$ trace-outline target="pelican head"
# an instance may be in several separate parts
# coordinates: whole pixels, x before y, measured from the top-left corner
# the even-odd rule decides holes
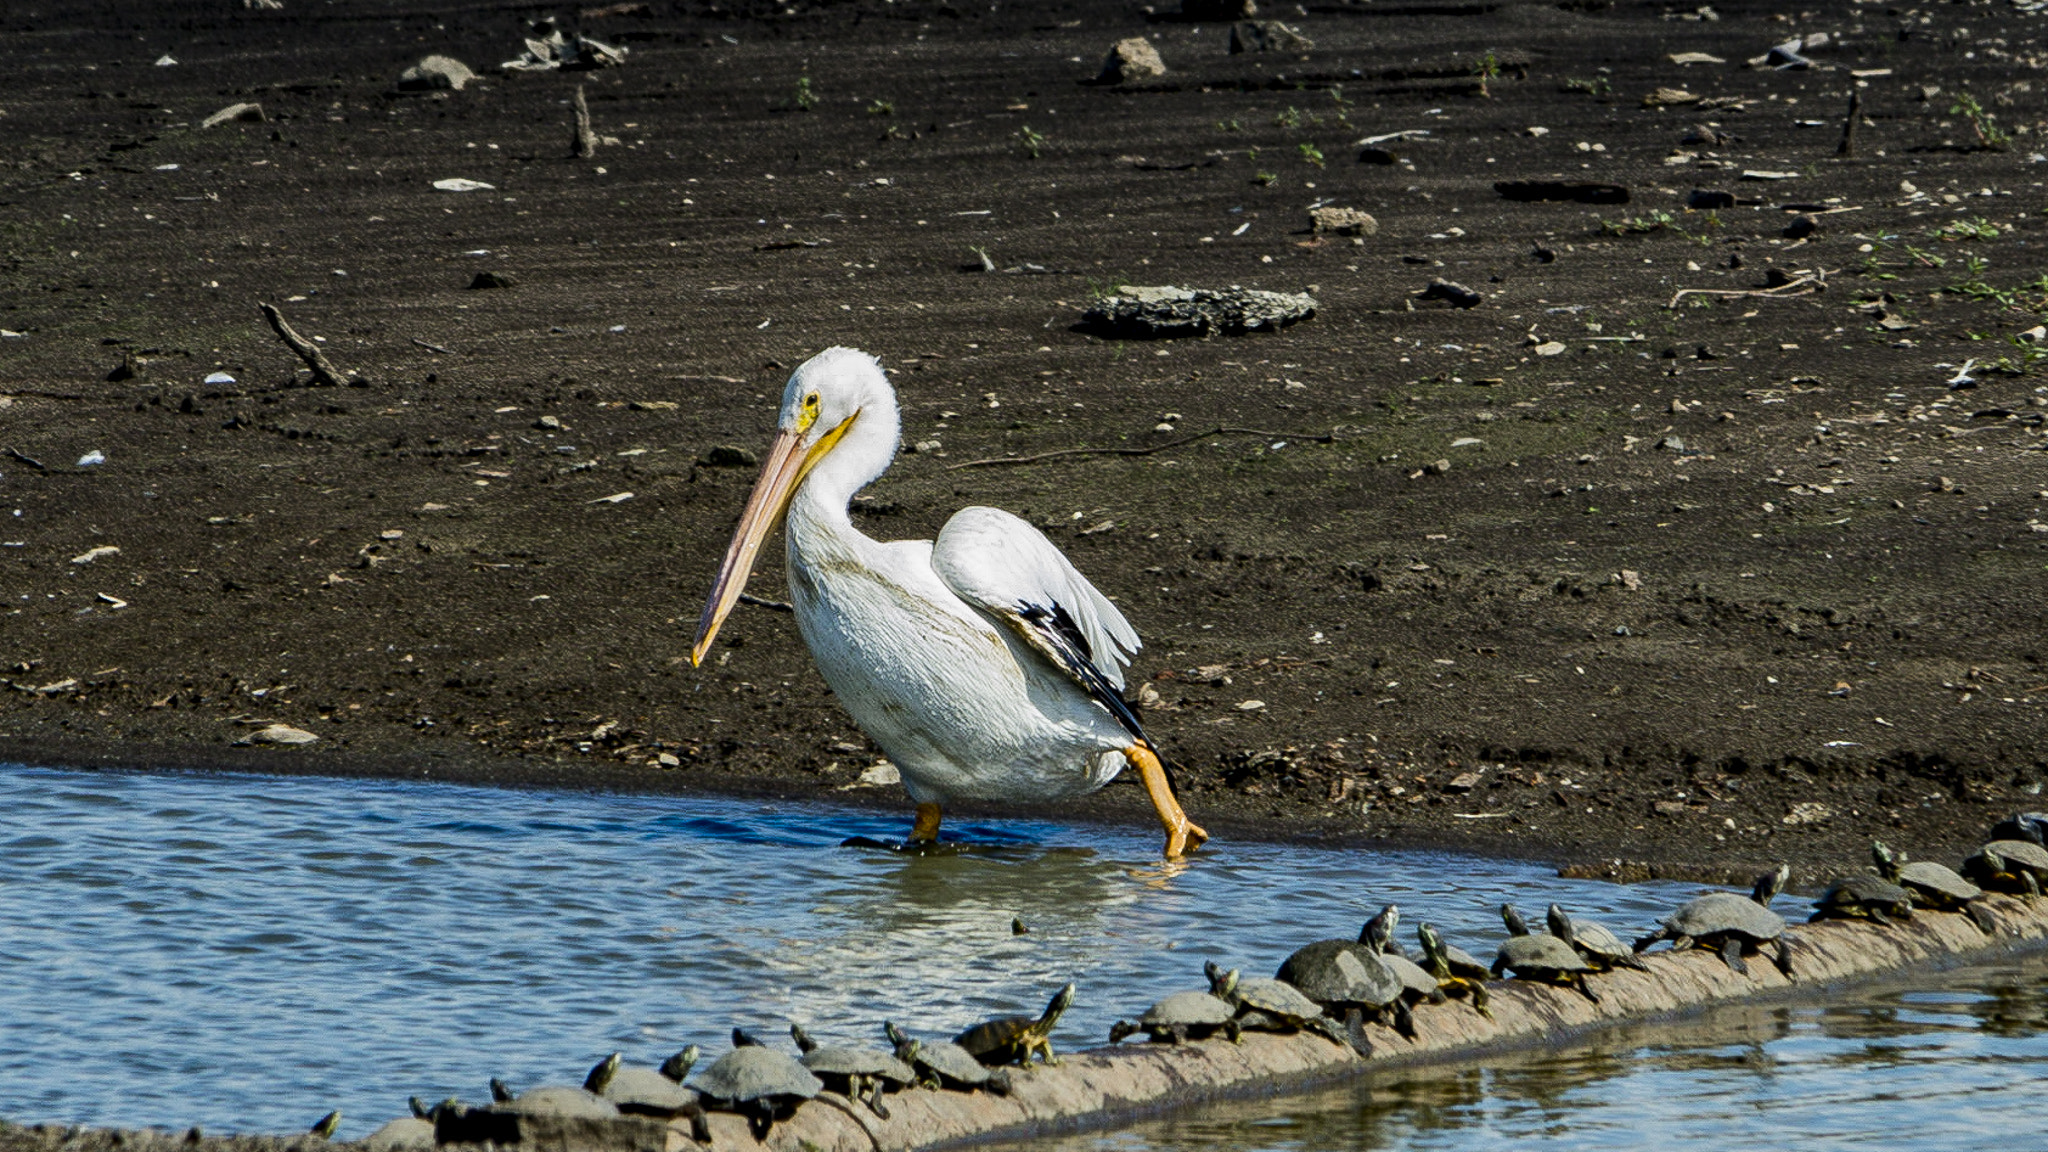
[[[760,547],[780,521],[808,476],[859,426],[870,435],[857,438],[868,451],[856,453],[859,475],[847,475],[846,498],[881,472],[895,452],[898,424],[894,392],[875,357],[846,347],[832,347],[807,360],[790,376],[781,402],[777,432],[710,593],[692,652],[692,666],[700,665],[719,628],[744,589]]]

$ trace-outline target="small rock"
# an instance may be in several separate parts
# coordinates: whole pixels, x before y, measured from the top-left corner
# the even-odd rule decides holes
[[[675,768],[680,767],[681,763],[680,759],[671,753],[664,752],[657,755],[655,762],[662,768]]]
[[[557,416],[549,415],[542,415],[535,420],[534,425],[535,429],[554,431],[566,431],[567,427]]]
[[[1156,78],[1166,74],[1167,69],[1158,51],[1143,37],[1130,37],[1115,43],[1110,50],[1097,77],[1097,83],[1116,84]]]
[[[900,772],[892,762],[881,760],[865,769],[857,780],[847,788],[884,787],[900,784],[901,780]]]
[[[486,271],[476,273],[467,288],[471,290],[500,289],[508,289],[514,287],[516,282],[510,275],[500,272]]]
[[[1731,193],[1721,190],[1695,189],[1688,195],[1687,207],[1695,211],[1715,211],[1734,208],[1737,200]]]
[[[1695,124],[1681,140],[1682,145],[1714,147],[1724,146],[1734,141],[1732,136],[1708,126]]]
[[[1642,105],[1647,108],[1683,105],[1698,102],[1703,98],[1684,89],[1665,87],[1659,87],[1643,98]]]
[[[1277,21],[1240,21],[1232,25],[1228,48],[1230,54],[1276,51],[1281,52],[1306,52],[1313,48],[1313,41],[1284,23]]]
[[[1671,54],[1667,57],[1676,65],[1683,66],[1698,64],[1722,64],[1728,62],[1724,59],[1703,52],[1689,51]]]
[[[1424,465],[1422,471],[1426,474],[1434,476],[1446,474],[1451,468],[1451,462],[1446,459],[1440,459]]]
[[[1477,772],[1465,772],[1454,777],[1443,786],[1443,790],[1450,793],[1459,794],[1467,793],[1475,789],[1481,781],[1481,774]]]
[[[397,83],[398,90],[404,91],[462,90],[478,76],[460,61],[448,56],[436,54],[428,56],[402,73]]]
[[[320,738],[307,731],[279,723],[274,723],[252,734],[250,738],[251,742],[287,746],[305,745],[315,742]]]
[[[1363,236],[1376,235],[1379,227],[1375,218],[1366,212],[1352,208],[1322,207],[1310,211],[1312,227],[1316,232],[1325,232],[1349,236]]]
[[[216,371],[206,376],[202,382],[211,385],[231,385],[237,383],[236,378],[224,371]]]
[[[95,449],[90,451],[79,458],[76,466],[80,468],[91,467],[101,465],[107,461],[103,451]]]
[[[1208,335],[1215,331],[1234,336],[1257,330],[1273,331],[1313,316],[1317,306],[1314,296],[1236,288],[1217,290],[1162,286],[1150,287],[1122,286],[1113,294],[1096,300],[1084,313],[1081,324],[1103,335],[1116,337],[1165,338]]]
[[[702,464],[712,467],[751,467],[759,465],[758,456],[751,450],[741,447],[726,445],[712,447],[701,459]]]
[[[199,124],[201,129],[209,129],[229,122],[265,122],[266,117],[260,103],[242,102],[229,105],[209,116]]]
[[[1803,70],[1813,68],[1813,62],[1800,54],[1804,45],[1802,39],[1796,38],[1771,48],[1763,59],[1763,65],[1778,70]]]
[[[1672,800],[1657,800],[1651,804],[1652,811],[1655,815],[1667,817],[1676,817],[1685,814],[1688,806],[1682,801]]]
[[[1797,179],[1800,173],[1791,171],[1763,170],[1743,170],[1740,175],[1742,179],[1761,181],[1777,181]]]
[[[154,60],[154,66],[161,67],[165,67],[176,66],[179,62],[169,54],[165,54]]]
[[[1261,711],[1266,708],[1266,703],[1258,699],[1248,699],[1238,703],[1235,707],[1238,711],[1249,712]]]
[[[433,187],[443,191],[460,193],[487,190],[495,190],[495,186],[485,182],[464,178],[445,178],[431,182]]]
[[[1632,592],[1641,590],[1642,582],[1640,573],[1634,570],[1621,570],[1618,574],[1619,581],[1626,590]]]
[[[420,1117],[406,1116],[389,1121],[362,1140],[363,1152],[407,1152],[432,1150],[435,1146],[433,1123]]]
[[[1556,340],[1551,340],[1535,345],[1531,350],[1534,355],[1541,357],[1549,357],[1563,354],[1567,349],[1566,345]]]
[[[1675,436],[1665,436],[1658,440],[1655,447],[1659,449],[1673,451],[1684,451],[1686,446],[1682,438]]]
[[[1825,822],[1834,815],[1834,810],[1828,805],[1822,803],[1807,801],[1792,804],[1788,812],[1782,819],[1782,823],[1789,826],[1809,825]]]
[[[1782,231],[1785,236],[1792,239],[1806,239],[1821,232],[1821,223],[1813,214],[1801,213],[1793,218]]]
[[[1413,294],[1419,299],[1426,300],[1441,299],[1458,308],[1465,309],[1476,307],[1484,301],[1484,297],[1481,293],[1456,283],[1444,280],[1434,280],[1425,288]]]

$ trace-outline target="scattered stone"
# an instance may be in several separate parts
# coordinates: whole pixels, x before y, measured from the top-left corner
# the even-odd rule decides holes
[[[555,415],[542,415],[536,419],[533,426],[537,429],[551,431],[566,431],[568,427]]]
[[[1687,208],[1696,211],[1714,211],[1730,209],[1736,207],[1736,199],[1733,194],[1722,190],[1694,189],[1687,197]]]
[[[1314,315],[1318,304],[1308,293],[1280,293],[1234,287],[1222,290],[1196,289],[1173,286],[1120,286],[1115,294],[1098,299],[1084,313],[1081,324],[1103,335],[1137,338],[1170,338],[1220,333],[1236,335],[1259,330],[1274,331]]]
[[[894,786],[900,784],[901,780],[900,772],[892,762],[881,760],[863,770],[859,778],[845,788],[865,788]]]
[[[1443,786],[1443,790],[1450,793],[1459,794],[1469,793],[1477,787],[1481,781],[1481,774],[1477,772],[1464,772],[1454,777]]]
[[[1130,37],[1115,43],[1111,48],[1096,79],[1098,83],[1117,84],[1156,78],[1166,74],[1167,69],[1158,51],[1143,37]]]
[[[1674,800],[1659,800],[1653,802],[1651,806],[1655,815],[1666,817],[1677,817],[1685,814],[1688,810],[1685,802]]]
[[[1366,212],[1357,209],[1336,207],[1322,207],[1311,210],[1310,214],[1313,228],[1316,232],[1325,232],[1349,236],[1368,236],[1377,234],[1379,227],[1375,218]]]
[[[1562,342],[1554,340],[1549,340],[1535,345],[1530,352],[1539,357],[1550,357],[1562,354],[1567,350],[1567,346]]]
[[[444,178],[433,182],[433,187],[443,191],[461,193],[476,191],[495,190],[495,185],[465,178]]]
[[[1806,239],[1821,232],[1821,223],[1813,214],[1801,213],[1793,218],[1782,231],[1785,236],[1792,239]]]
[[[74,565],[82,565],[91,563],[102,557],[120,554],[120,548],[115,546],[97,546],[79,555],[71,558],[70,563]]]
[[[179,62],[168,53],[161,56],[154,61],[154,66],[161,67],[165,67],[176,66]]]
[[[1666,436],[1659,439],[1654,446],[1658,449],[1679,452],[1683,452],[1686,447],[1685,442],[1681,437],[1673,436]]]
[[[1313,41],[1281,21],[1240,21],[1232,25],[1228,49],[1230,54],[1277,51],[1282,52],[1304,52],[1313,49]]]
[[[1683,66],[1698,64],[1725,64],[1727,60],[1703,52],[1690,51],[1670,54],[1668,58],[1676,65]]]
[[[1451,468],[1449,459],[1439,459],[1424,465],[1421,471],[1425,474],[1435,476],[1446,474]]]
[[[1546,127],[1538,126],[1531,126],[1524,129],[1524,134],[1529,137],[1534,138],[1539,138],[1549,134],[1550,130]]]
[[[1494,184],[1495,191],[1506,200],[1525,202],[1571,202],[1601,205],[1630,203],[1630,192],[1624,185],[1599,182],[1534,181],[1501,181]]]
[[[402,73],[397,83],[398,90],[405,91],[462,90],[478,77],[471,69],[460,61],[448,56],[436,54],[426,57]]]
[[[1769,181],[1791,180],[1799,177],[1799,173],[1788,171],[1758,170],[1743,170],[1740,177],[1746,180]]]
[[[250,735],[251,742],[284,746],[294,746],[310,744],[318,741],[319,737],[312,733],[280,723],[274,723]]]
[[[1667,87],[1659,87],[1643,98],[1642,105],[1647,108],[1673,106],[1697,103],[1703,98],[1684,89]]]
[[[202,382],[209,385],[231,385],[237,383],[236,378],[224,371],[215,371],[207,375]]]
[[[281,11],[284,6],[281,0],[243,0],[243,8],[247,10],[268,11]],[[192,1131],[199,1131],[196,1127]]]
[[[1800,53],[1806,42],[1799,38],[1794,38],[1771,48],[1761,60],[1762,65],[1778,70],[1805,70],[1813,67],[1813,62]],[[1822,37],[1818,42],[1824,44],[1826,38]]]
[[[626,61],[627,49],[602,43],[581,35],[566,38],[550,16],[536,22],[532,29],[534,36],[524,40],[525,51],[519,57],[498,66],[501,72],[512,73],[560,70],[592,70],[620,66]]]
[[[1445,280],[1434,280],[1425,288],[1413,294],[1416,298],[1423,300],[1441,299],[1459,308],[1471,308],[1477,306],[1485,300],[1481,293],[1456,283]]]
[[[1705,125],[1694,125],[1680,141],[1683,145],[1718,147],[1733,143],[1734,137],[1729,134]]]
[[[1792,804],[1788,812],[1782,819],[1782,823],[1789,826],[1809,825],[1825,822],[1834,815],[1834,810],[1828,805],[1822,803],[1807,801]]]
[[[516,282],[509,274],[491,271],[477,272],[467,287],[471,290],[508,289],[514,287]]]
[[[1617,573],[1618,580],[1625,590],[1632,592],[1640,591],[1642,584],[1640,573],[1634,570],[1623,569]]]
[[[1244,712],[1263,711],[1267,706],[1264,701],[1257,699],[1247,699],[1240,702],[1235,706],[1237,710]]]
[[[209,116],[201,122],[200,129],[210,129],[229,122],[248,122],[263,123],[267,118],[260,103],[242,102],[229,105]]]
[[[757,455],[747,448],[727,445],[712,447],[699,461],[708,467],[755,467],[759,462]]]
[[[77,467],[83,468],[101,465],[106,462],[106,455],[100,450],[94,449],[81,456],[77,462]]]

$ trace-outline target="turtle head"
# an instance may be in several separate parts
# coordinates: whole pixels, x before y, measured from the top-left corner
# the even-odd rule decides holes
[[[790,1025],[789,1032],[791,1037],[801,1052],[808,1053],[818,1047],[817,1043],[800,1024],[794,1022]]]
[[[1525,921],[1519,912],[1510,904],[1502,904],[1499,908],[1499,913],[1509,934],[1517,937],[1529,935],[1530,931]]]
[[[1399,920],[1400,913],[1397,905],[1387,904],[1379,912],[1366,922],[1361,931],[1358,942],[1367,946],[1376,953],[1384,952],[1392,939]]]
[[[412,1116],[419,1119],[430,1119],[433,1112],[420,1097],[415,1095],[408,1099],[408,1105]]]
[[[760,1041],[740,1027],[736,1026],[731,1030],[731,1041],[734,1048],[762,1046]]]
[[[1788,862],[1780,865],[1776,870],[1762,875],[1757,880],[1751,894],[1753,900],[1760,905],[1768,908],[1770,904],[1783,890],[1789,879],[1791,870]]]
[[[1040,1019],[1040,1026],[1048,1030],[1061,1014],[1071,1006],[1076,992],[1076,985],[1070,982],[1065,985],[1052,997]]]
[[[507,1083],[500,1078],[494,1077],[489,1080],[489,1089],[494,1103],[505,1103],[511,1101],[516,1095]]]
[[[2006,873],[2008,870],[2006,861],[2002,854],[1987,844],[1981,849],[1979,854],[1987,870],[1994,875]]]
[[[1433,924],[1423,923],[1418,928],[1418,938],[1428,967],[1434,976],[1441,979],[1449,974],[1448,956],[1442,936]]]
[[[1871,846],[1872,856],[1879,873],[1887,880],[1896,884],[1905,861],[1901,855],[1897,854],[1881,841],[1874,840]]]
[[[622,1062],[622,1053],[614,1052],[601,1060],[590,1070],[583,1085],[585,1090],[595,1095],[602,1095],[616,1074]]]
[[[885,1021],[883,1025],[885,1036],[897,1053],[899,1059],[909,1062],[913,1057],[906,1055],[906,1049],[914,1053],[916,1045],[901,1028],[891,1021]]]
[[[1567,912],[1558,903],[1552,903],[1547,907],[1546,920],[1549,933],[1568,942],[1574,939],[1573,925]]]
[[[691,1044],[668,1058],[659,1068],[660,1073],[671,1081],[680,1083],[688,1077],[690,1071],[699,1058],[700,1050],[697,1045]]]

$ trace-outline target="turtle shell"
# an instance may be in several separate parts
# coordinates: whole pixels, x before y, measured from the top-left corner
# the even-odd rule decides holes
[[[1206,991],[1184,991],[1171,994],[1149,1008],[1140,1019],[1140,1024],[1147,1027],[1171,1028],[1176,1026],[1191,1027],[1220,1027],[1234,1017],[1235,1009],[1229,1004]]]
[[[1887,913],[1910,915],[1911,896],[1905,888],[1864,872],[1843,877],[1834,883],[1814,905],[1822,911],[1857,909],[1867,906],[1875,907]]]
[[[1572,919],[1573,935],[1572,943],[1578,948],[1611,961],[1633,957],[1633,951],[1609,929],[1596,922],[1576,918]]]
[[[613,1118],[619,1116],[619,1109],[610,1101],[580,1087],[564,1086],[544,1086],[528,1090],[512,1100],[494,1105],[495,1110],[525,1115],[577,1118]]]
[[[1440,990],[1437,980],[1419,965],[1404,956],[1388,953],[1377,957],[1402,982],[1405,992],[1422,997],[1436,997]]]
[[[1573,947],[1561,938],[1546,933],[1510,937],[1501,944],[1496,961],[1497,968],[1518,973],[1579,972],[1592,971],[1591,967]]]
[[[1975,899],[1983,894],[1983,890],[1947,866],[1931,861],[1911,861],[1901,866],[1899,883],[1917,896],[1922,894],[1934,897],[1936,902],[1960,903]]]
[[[1445,957],[1453,975],[1471,978],[1484,979],[1491,975],[1489,968],[1463,949],[1446,942],[1444,946]]]
[[[684,1111],[697,1102],[697,1093],[684,1087],[655,1070],[641,1067],[621,1067],[613,1075],[602,1095],[622,1112],[650,1115],[672,1115]]]
[[[1240,998],[1251,1004],[1245,984],[1277,983],[1297,990],[1318,1005],[1344,1004],[1387,1005],[1403,993],[1403,980],[1381,957],[1354,941],[1328,940],[1313,943],[1296,951],[1281,966],[1274,982],[1250,981],[1239,984]],[[1275,1011],[1260,1003],[1251,1003],[1256,1010]]]
[[[2037,843],[2025,840],[1996,840],[1984,846],[2003,856],[2008,864],[2017,868],[2023,868],[2036,874],[2037,878],[2048,878],[2048,849]]]
[[[820,1076],[862,1076],[877,1077],[893,1085],[908,1084],[916,1079],[915,1070],[901,1060],[884,1051],[833,1046],[819,1046],[798,1058],[803,1067]]]
[[[795,1059],[782,1052],[764,1046],[750,1045],[733,1049],[697,1075],[691,1085],[704,1097],[735,1104],[782,1097],[807,1098],[815,1096],[823,1087],[822,1082]]]
[[[925,1043],[919,1046],[916,1062],[942,1077],[971,1086],[986,1083],[993,1073],[967,1050],[954,1042]]]
[[[1323,1014],[1321,1005],[1294,985],[1280,981],[1252,978],[1240,981],[1236,992],[1241,1006],[1265,1014],[1285,1023],[1294,1024],[1320,1018]],[[1361,964],[1358,970],[1365,971]]]
[[[1663,921],[1664,927],[1672,933],[1702,939],[1731,934],[1759,941],[1777,939],[1782,933],[1786,924],[1782,917],[1746,895],[1729,892],[1713,892],[1682,905]]]
[[[388,1122],[363,1139],[362,1146],[366,1152],[411,1152],[415,1150],[432,1150],[435,1146],[435,1126],[431,1121],[415,1116],[406,1116]]]

